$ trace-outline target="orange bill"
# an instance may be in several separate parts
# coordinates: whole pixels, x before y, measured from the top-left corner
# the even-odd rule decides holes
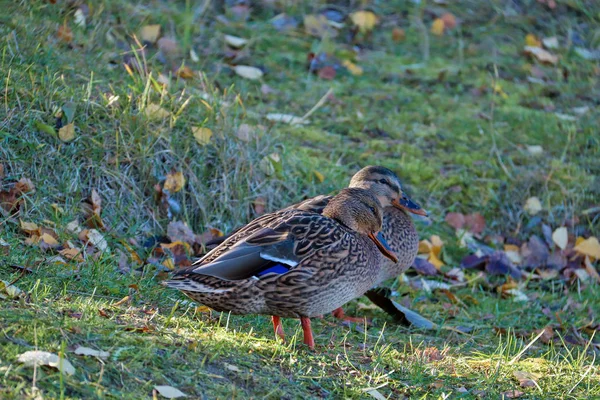
[[[424,216],[428,216],[428,213],[416,203],[407,196],[403,194],[403,197],[399,200],[393,200],[392,205],[400,209],[419,215]]]
[[[394,253],[391,249],[381,233],[382,232],[376,233],[369,233],[369,238],[375,243],[382,254],[397,264],[398,259]]]

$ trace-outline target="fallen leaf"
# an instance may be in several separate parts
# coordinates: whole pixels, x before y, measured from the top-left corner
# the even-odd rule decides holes
[[[18,362],[22,363],[27,366],[40,366],[44,365],[56,368],[63,373],[68,375],[72,375],[75,373],[75,369],[71,363],[65,358],[60,358],[55,354],[43,351],[28,351],[18,356]]]
[[[443,20],[439,18],[438,18],[433,21],[431,28],[431,33],[437,36],[441,36],[445,33],[444,32],[445,25]]]
[[[258,68],[250,66],[242,65],[238,65],[234,67],[233,68],[237,75],[250,80],[259,80],[263,75],[263,71]]]
[[[60,128],[58,134],[60,140],[67,143],[72,141],[75,137],[75,128],[73,123],[70,123]]]
[[[565,227],[558,227],[552,234],[552,239],[555,244],[562,250],[563,250],[567,247],[568,241],[568,235],[567,228]]]
[[[584,260],[584,263],[586,271],[590,277],[595,278],[593,279],[597,282],[595,283],[600,283],[600,275],[596,269],[595,269],[590,260],[590,256],[586,256]]]
[[[386,400],[387,398],[387,397],[381,394],[377,389],[373,388],[371,389],[366,389],[365,392],[366,393],[372,397],[377,400]]]
[[[54,237],[47,233],[43,233],[40,238],[40,242],[43,243],[43,247],[48,248],[55,248],[59,246],[60,245],[59,243]]]
[[[32,222],[26,222],[21,220],[20,223],[20,227],[23,232],[30,235],[35,234],[40,235],[41,233],[40,229],[38,225]]]
[[[193,135],[197,142],[199,144],[204,146],[210,143],[211,138],[213,134],[212,130],[210,128],[202,127],[192,127],[192,129]]]
[[[171,386],[162,385],[158,385],[153,387],[155,388],[154,389],[162,396],[170,399],[182,397],[186,397],[187,395],[178,389]]]
[[[456,21],[456,17],[451,13],[448,12],[443,14],[440,18],[444,23],[444,27],[448,29],[452,29],[456,27],[457,23]]]
[[[525,40],[525,45],[531,47],[541,47],[542,44],[540,40],[533,34],[530,33],[526,35]]]
[[[319,183],[323,183],[325,179],[325,176],[320,172],[316,170],[314,170],[312,171],[315,177]]]
[[[166,179],[164,183],[163,190],[166,190],[172,193],[178,192],[184,187],[185,183],[185,177],[181,171],[178,171],[167,174]],[[194,135],[198,141],[196,134]],[[209,129],[207,128],[199,128],[202,129]],[[209,138],[210,140],[210,135]]]
[[[17,298],[23,293],[22,290],[6,281],[2,280],[0,280],[0,297],[3,297],[2,293],[4,293],[10,298]]]
[[[163,120],[169,117],[170,117],[170,113],[159,105],[152,103],[151,103],[146,106],[144,110],[144,114],[151,120]]]
[[[97,248],[99,250],[103,252],[108,250],[108,244],[104,236],[96,229],[89,229],[87,232],[87,241]]]
[[[552,54],[546,50],[539,47],[526,46],[524,50],[526,55],[532,55],[539,61],[546,64],[556,65],[558,62],[558,56]]]
[[[76,26],[83,28],[85,28],[86,24],[86,18],[84,13],[82,9],[80,8],[79,8],[75,11],[74,16],[74,22]]]
[[[191,68],[187,66],[182,66],[184,67],[179,68],[176,73],[177,76],[183,79],[191,79],[195,77],[195,73],[194,72]]]
[[[559,45],[558,38],[554,36],[552,37],[544,38],[543,37],[542,42],[545,48],[550,49],[558,49],[559,47]]]
[[[486,226],[486,222],[483,216],[479,213],[472,213],[474,214],[469,214],[465,216],[465,224],[468,230],[472,233],[477,235],[483,232]]]
[[[539,199],[539,198],[534,196],[527,199],[525,205],[524,204],[524,209],[527,213],[531,215],[535,215],[539,213],[542,209],[542,205]]]
[[[225,34],[227,35],[224,35],[225,42],[230,46],[234,48],[240,48],[244,47],[247,43],[247,39],[245,39],[235,36]]]
[[[66,43],[71,43],[73,39],[73,34],[71,30],[66,24],[66,21],[64,25],[59,26],[57,33],[57,38],[62,41]]]
[[[271,113],[266,115],[266,117],[269,121],[278,122],[282,122],[287,123],[291,125],[301,125],[309,123],[306,119],[292,115],[286,114]]]
[[[351,14],[350,18],[355,26],[358,27],[360,32],[365,33],[371,31],[375,27],[379,20],[377,16],[371,11],[366,11],[358,11]]]
[[[321,38],[327,36],[331,38],[337,35],[336,31],[330,27],[329,22],[325,16],[321,14],[315,15],[310,14],[304,16],[303,24],[306,33],[313,36]]]
[[[466,222],[465,217],[462,213],[451,212],[446,215],[445,220],[449,225],[456,229],[462,229],[464,226]]]
[[[523,260],[523,266],[528,267],[532,269],[538,268],[546,265],[549,255],[549,250],[547,246],[543,240],[536,235],[532,235],[529,239],[529,241],[525,243],[521,246],[521,253]]]
[[[535,387],[536,385],[535,379],[536,380],[537,379],[535,375],[529,372],[523,371],[513,371],[513,374],[517,380],[518,380],[521,387]]]
[[[543,147],[539,145],[533,145],[529,146],[530,145],[526,146],[528,152],[532,155],[536,156],[542,154],[543,154]]]
[[[145,41],[153,44],[156,43],[160,35],[161,29],[161,25],[157,24],[153,24],[155,25],[147,25],[141,28],[139,35],[142,41]]]
[[[104,359],[108,358],[110,355],[110,353],[105,351],[98,350],[82,346],[78,346],[74,351],[75,355],[91,356],[98,357]]]
[[[405,40],[406,36],[404,29],[398,28],[399,27],[394,27],[392,31],[392,40],[396,42],[400,42]]]
[[[84,260],[82,253],[80,249],[72,248],[67,248],[62,250],[61,251],[60,249],[59,254],[70,260],[73,260],[79,262],[83,262]]]
[[[265,198],[263,197],[257,197],[253,202],[253,206],[254,210],[257,215],[261,215],[265,213],[266,209],[266,205],[267,203]]]
[[[525,395],[525,393],[517,390],[511,390],[501,393],[502,399],[507,398],[509,399],[518,398],[524,395]]]
[[[231,371],[236,372],[241,372],[241,370],[236,366],[228,363],[224,363],[225,368]]]
[[[415,258],[412,267],[418,273],[422,275],[429,276],[433,276],[438,274],[438,270],[435,265],[420,256]]]
[[[584,240],[577,244],[574,249],[579,253],[590,257],[597,260],[600,259],[600,243],[596,237],[591,237]]]
[[[171,221],[167,227],[167,237],[173,242],[184,242],[193,245],[196,241],[196,234],[192,230],[185,222],[181,221]]]
[[[346,68],[352,75],[359,76],[363,74],[363,68],[355,64],[348,60],[344,60],[342,63]]]
[[[259,167],[265,174],[269,176],[275,174],[277,170],[281,168],[281,156],[277,153],[273,153],[264,157],[263,157],[259,163]]]
[[[248,142],[254,137],[254,131],[252,127],[250,125],[246,124],[241,124],[238,129],[236,133],[236,135],[239,139],[243,141]]]

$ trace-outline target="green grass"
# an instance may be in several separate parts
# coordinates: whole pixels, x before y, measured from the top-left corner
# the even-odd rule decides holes
[[[211,226],[226,231],[254,217],[252,201],[263,196],[270,211],[312,195],[337,191],[361,165],[382,164],[399,172],[410,192],[432,215],[432,225],[417,225],[423,238],[436,233],[445,239],[444,258],[449,268],[458,264],[464,251],[443,219],[448,211],[479,212],[486,216],[487,233],[525,238],[541,229],[522,208],[527,198],[537,195],[543,203],[542,221],[554,227],[578,217],[570,231],[583,235],[599,231],[600,218],[591,211],[600,195],[600,137],[597,132],[600,65],[579,57],[565,39],[575,31],[592,49],[597,43],[600,9],[591,2],[559,1],[559,11],[552,12],[532,0],[515,12],[504,2],[452,2],[448,9],[460,19],[461,27],[441,37],[424,34],[415,21],[421,18],[428,28],[439,5],[396,1],[371,4],[382,20],[357,57],[344,32],[335,39],[322,40],[307,36],[302,29],[279,34],[268,21],[278,12],[257,4],[249,22],[225,26],[214,18],[225,9],[218,3],[204,9],[193,2],[150,2],[146,4],[107,0],[92,3],[85,29],[73,25],[74,10],[63,2],[6,3],[0,23],[0,161],[5,171],[1,191],[23,176],[32,179],[37,191],[26,195],[18,218],[0,213],[0,238],[10,244],[6,255],[0,246],[0,277],[9,283],[20,276],[12,264],[33,269],[16,283],[25,295],[0,301],[0,398],[48,398],[148,398],[155,385],[173,385],[194,398],[368,398],[373,387],[387,398],[497,397],[511,389],[522,390],[528,398],[599,398],[598,339],[591,335],[600,305],[596,286],[553,281],[528,281],[523,290],[531,300],[521,303],[500,297],[495,290],[506,278],[478,280],[451,290],[461,302],[455,304],[441,291],[426,292],[399,281],[390,283],[414,311],[456,330],[422,331],[395,326],[383,312],[359,307],[366,299],[350,304],[348,312],[370,317],[373,324],[365,329],[341,326],[329,317],[314,322],[317,352],[305,349],[297,321],[283,321],[290,340],[285,345],[274,340],[267,316],[240,317],[196,312],[182,296],[159,285],[162,274],[151,265],[123,276],[117,269],[120,251],[128,254],[123,243],[165,233],[170,215],[155,200],[155,188],[171,170],[184,172],[185,189],[172,195],[172,220],[185,220],[197,234]],[[100,193],[110,250],[77,266],[48,263],[49,254],[26,244],[18,219],[54,227],[62,242],[76,239],[65,229],[68,222],[82,217],[80,206],[94,188]],[[146,24],[160,24],[164,35],[174,38],[182,49],[194,48],[200,60],[193,63],[186,51],[178,61],[203,74],[192,80],[173,79],[165,90],[155,80],[170,73],[152,45],[140,61],[148,73],[126,73],[122,58],[137,47],[131,36]],[[265,68],[261,82],[239,78],[223,59],[223,33],[249,38],[246,64]],[[325,50],[343,59],[351,58],[365,70],[359,77],[342,70],[329,82],[306,71],[306,55]],[[557,67],[540,65],[521,54],[527,32],[542,37],[557,35],[562,43]],[[25,367],[16,362],[19,354],[35,348],[56,353],[64,351],[77,373],[64,379],[55,369]],[[57,112],[68,103],[75,107],[76,139],[66,144],[39,126],[55,126]],[[322,104],[302,127],[269,122],[266,113],[306,114],[330,88],[336,99]],[[315,2],[284,2],[280,9],[297,18],[320,9]],[[71,353],[78,344],[112,352],[106,361]],[[208,127],[214,132],[209,146],[197,145],[191,127]],[[537,386],[521,388],[514,371],[538,373]],[[260,161],[273,152],[282,157],[273,174],[266,174]],[[511,363],[546,325],[556,332],[548,344],[539,339]],[[70,45],[55,38],[58,27],[66,21],[74,33]],[[235,135],[241,123],[251,125],[256,135],[248,143]],[[145,115],[149,105],[159,105],[171,114],[160,120]],[[532,64],[546,73],[547,84],[527,80]],[[394,42],[390,30],[397,25],[406,30],[406,41]],[[542,145],[543,155],[530,156],[527,145]],[[273,95],[260,92],[263,82],[277,91]],[[588,106],[589,110],[579,117],[572,108]],[[506,97],[491,88],[499,84]],[[129,302],[113,305],[129,294]],[[566,121],[560,114],[577,117]]]

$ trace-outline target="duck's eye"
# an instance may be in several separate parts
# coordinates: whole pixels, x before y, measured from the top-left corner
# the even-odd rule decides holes
[[[375,207],[371,206],[369,206],[370,210],[373,214],[376,214],[376,210]]]
[[[379,179],[379,181],[377,182],[384,184],[388,184],[387,180],[383,179]]]

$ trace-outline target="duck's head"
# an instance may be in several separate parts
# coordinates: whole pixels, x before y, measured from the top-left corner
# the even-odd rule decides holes
[[[352,178],[349,185],[352,188],[356,187],[368,190],[376,196],[383,207],[393,206],[404,211],[423,216],[427,216],[429,214],[415,202],[403,191],[401,183],[399,179],[394,172],[384,167],[378,166],[367,166],[356,173]]]
[[[377,197],[368,190],[360,188],[347,188],[342,190],[339,194],[333,197],[323,211],[323,215],[336,220],[350,229],[367,236],[375,243],[383,255],[395,262],[399,261],[385,240],[380,232],[382,227],[383,215],[383,209]]]

